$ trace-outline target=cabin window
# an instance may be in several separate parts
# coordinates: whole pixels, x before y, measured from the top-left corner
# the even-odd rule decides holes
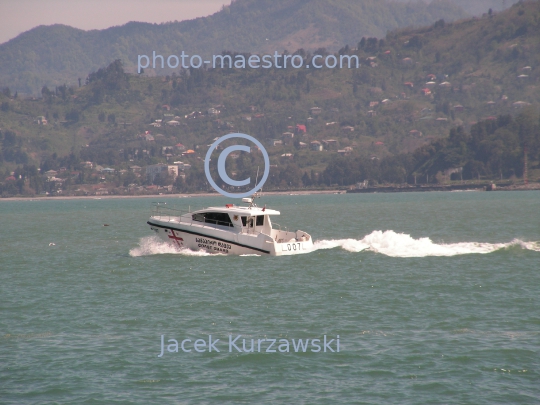
[[[247,217],[245,216],[243,216],[241,217],[242,225],[245,227],[247,224]]]
[[[193,214],[192,218],[194,221],[201,222],[205,222],[205,215],[201,213],[196,213],[198,214]]]
[[[263,226],[264,224],[264,215],[260,215],[256,217],[256,226]]]
[[[192,219],[195,221],[202,222],[224,226],[233,227],[233,224],[230,218],[229,214],[225,213],[213,212],[208,212],[206,213],[201,213],[193,214]]]

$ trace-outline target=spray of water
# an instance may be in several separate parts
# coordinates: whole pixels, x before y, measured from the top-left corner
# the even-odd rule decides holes
[[[183,249],[178,248],[171,244],[163,241],[156,236],[148,236],[140,239],[138,246],[130,250],[129,255],[135,257],[163,254],[172,254],[188,256],[210,256],[211,254],[201,250],[199,251],[193,251],[189,249],[181,248]]]
[[[469,254],[487,254],[502,249],[518,246],[523,249],[540,252],[540,242],[526,242],[516,239],[507,243],[464,242],[445,244],[439,244],[426,237],[415,239],[409,235],[388,230],[389,231],[374,231],[361,239],[332,239],[315,241],[313,251],[327,249],[340,248],[346,251],[354,253],[365,251],[370,251],[392,257],[416,257],[439,256],[451,256]],[[207,256],[214,255],[201,250],[195,251],[184,248],[180,249],[169,243],[163,241],[155,236],[141,238],[138,246],[130,250],[130,256],[134,257],[163,254],[172,254],[188,256]],[[259,255],[247,254],[241,256],[257,256]]]
[[[540,243],[536,242],[526,242],[516,239],[510,242],[506,243],[464,242],[445,244],[440,244],[434,243],[430,238],[423,238],[415,239],[409,235],[388,230],[389,231],[374,231],[360,240],[352,239],[318,240],[314,244],[314,250],[326,249],[330,249],[338,247],[350,252],[358,252],[367,250],[393,257],[415,257],[438,256],[451,256],[469,254],[485,254],[513,246],[519,246],[524,249],[536,251],[540,252]]]

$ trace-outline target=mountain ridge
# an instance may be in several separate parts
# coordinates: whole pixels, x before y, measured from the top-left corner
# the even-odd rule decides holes
[[[0,166],[5,169],[6,179],[14,169],[21,195],[28,175],[39,183],[38,163],[42,174],[50,169],[67,168],[66,175],[76,176],[76,185],[88,182],[99,188],[101,179],[125,185],[144,183],[144,178],[135,179],[128,169],[133,165],[141,167],[157,163],[181,161],[190,165],[185,180],[177,185],[180,190],[200,190],[205,188],[202,158],[213,138],[232,132],[248,133],[256,136],[268,149],[274,171],[269,185],[280,187],[290,184],[347,185],[365,181],[398,183],[443,182],[459,179],[503,179],[507,181],[524,176],[524,157],[528,151],[531,179],[540,177],[540,92],[540,2],[530,0],[514,6],[510,10],[452,23],[439,22],[419,29],[402,29],[388,33],[385,39],[363,38],[354,48],[343,46],[333,57],[345,54],[357,56],[362,63],[358,69],[194,69],[165,77],[125,74],[120,60],[90,75],[88,84],[81,87],[44,88],[40,99],[19,97],[6,88],[0,92]],[[84,162],[113,167],[125,173],[109,177],[87,170]],[[305,62],[311,64],[313,55],[305,54]],[[324,151],[310,147],[314,144],[324,145]],[[245,169],[258,167],[246,161]],[[182,154],[188,148],[195,153]]]
[[[291,51],[301,47],[308,50],[324,47],[333,52],[344,44],[356,44],[362,36],[384,37],[387,31],[401,27],[426,25],[442,18],[448,21],[466,17],[466,13],[449,0],[440,0],[428,4],[421,2],[403,4],[388,1],[366,0],[359,1],[351,0],[237,0],[213,15],[184,21],[159,24],[132,22],[103,30],[85,31],[64,25],[40,26],[26,32],[0,46],[0,86],[9,86],[20,93],[37,94],[44,85],[53,86],[77,83],[78,78],[85,79],[89,73],[118,59],[122,60],[127,71],[134,72],[138,54],[151,54],[153,50],[161,54],[179,54],[183,49],[187,53],[205,55],[218,54],[225,50],[240,52],[281,52],[285,49]]]

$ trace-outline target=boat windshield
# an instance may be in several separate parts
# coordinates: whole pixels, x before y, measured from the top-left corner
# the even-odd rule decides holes
[[[207,212],[205,213],[197,213],[192,215],[193,222],[194,221],[208,223],[223,226],[232,227],[234,226],[230,218],[229,214],[225,213],[215,212]]]
[[[264,226],[265,219],[265,215],[260,215],[256,216],[250,217],[242,216],[241,218],[243,227],[247,227],[249,222],[249,227],[258,226]],[[254,226],[254,222],[255,220],[255,224]]]

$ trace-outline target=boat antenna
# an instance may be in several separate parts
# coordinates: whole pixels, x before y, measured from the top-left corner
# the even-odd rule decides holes
[[[255,202],[254,204],[254,199],[256,198],[260,198],[260,196],[256,195],[259,193],[255,192],[251,198],[251,202],[249,207],[255,206],[255,207],[257,206]],[[257,168],[256,180],[255,184],[256,186],[258,182],[259,170],[259,165]]]
[[[257,168],[256,183],[255,182],[256,186],[258,182],[259,169],[259,165]]]

